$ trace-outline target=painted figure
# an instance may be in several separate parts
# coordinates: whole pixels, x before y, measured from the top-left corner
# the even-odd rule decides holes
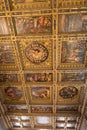
[[[86,41],[84,40],[80,40],[82,41],[63,41],[62,46],[62,60],[61,58],[62,62],[63,63],[84,63],[84,59],[85,49],[85,45]]]
[[[87,31],[87,14],[62,14],[64,15],[59,15],[59,23],[58,21],[59,25],[59,32],[74,32]]]
[[[33,34],[36,35],[34,34],[48,33],[52,33],[51,26],[52,23],[50,22],[52,22],[51,17],[52,16],[35,16],[31,17],[25,17],[21,18],[23,17],[17,18],[15,18],[15,22],[16,26],[17,34]]]
[[[60,96],[66,99],[68,98],[72,98],[78,94],[78,89],[76,87],[70,86],[69,87],[65,87],[60,90],[59,93]]]
[[[52,80],[52,75],[53,77],[52,73],[28,73],[30,74],[26,74],[26,81],[29,82],[51,82]]]
[[[32,62],[33,63],[40,63],[45,61],[48,57],[48,52],[47,48],[43,45],[37,42],[33,42],[33,43],[27,46],[25,50],[25,54],[28,60]]]
[[[9,98],[16,99],[20,99],[22,96],[23,95],[21,90],[16,87],[6,87],[4,91],[5,91],[5,93]]]
[[[31,87],[31,92],[32,98],[36,98],[47,99],[45,98],[49,99],[50,97],[50,88],[48,87],[33,87],[32,89]]]

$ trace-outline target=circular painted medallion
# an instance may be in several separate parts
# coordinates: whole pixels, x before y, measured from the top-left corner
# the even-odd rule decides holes
[[[20,99],[22,96],[22,91],[16,87],[6,87],[4,91],[5,91],[6,96],[10,97],[8,98],[16,99]]]
[[[28,60],[32,62],[33,63],[40,63],[45,61],[48,57],[48,52],[47,48],[43,45],[37,42],[35,42],[27,46],[25,50],[25,54]]]
[[[59,95],[64,98],[71,98],[78,94],[78,89],[76,87],[70,86],[69,87],[65,87],[63,88],[59,91]]]

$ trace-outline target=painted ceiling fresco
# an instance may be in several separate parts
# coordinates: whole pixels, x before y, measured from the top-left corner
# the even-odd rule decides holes
[[[80,126],[83,119],[86,109],[87,75],[87,0],[0,0],[0,112],[1,115],[2,116],[7,128],[11,130],[80,130]]]

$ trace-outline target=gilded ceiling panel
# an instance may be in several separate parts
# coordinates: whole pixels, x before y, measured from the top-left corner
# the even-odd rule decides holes
[[[28,110],[26,104],[20,104],[18,103],[18,104],[14,104],[13,102],[11,102],[12,104],[6,104],[5,108],[7,112],[9,112],[9,113],[21,113],[22,111],[24,113],[28,112]],[[13,104],[14,104],[14,105]]]
[[[28,42],[24,41],[21,41],[17,44],[19,44],[19,51],[21,56],[21,60],[23,64],[23,69],[52,69],[53,65],[53,55],[52,50],[53,44],[52,46],[52,41],[47,39],[47,40],[38,41],[40,40],[31,41],[26,41]]]
[[[60,20],[58,21],[59,25],[58,27],[59,29],[59,33],[63,32],[61,33],[72,32],[83,32],[87,31],[87,13],[85,14],[59,14],[58,18],[59,17],[58,19]]]
[[[12,122],[13,127],[16,128],[21,128],[19,127],[27,128],[31,127],[29,122],[26,122],[20,123],[20,121],[18,122]]]
[[[16,27],[16,31],[17,35],[22,35],[24,34],[27,35],[25,34],[29,35],[27,34],[32,35],[38,35],[47,34],[51,34],[52,32],[52,16],[50,15],[44,15],[40,16],[36,16],[24,17],[16,17],[14,18],[14,22]]]
[[[4,97],[5,102],[16,103],[17,102],[21,102],[21,103],[25,101],[24,96],[23,90],[21,86],[8,84],[9,85],[4,85],[0,88],[3,94],[3,99]]]
[[[39,116],[34,118],[35,122],[35,126],[38,126],[39,125],[43,127],[43,125],[46,126],[51,126],[52,124],[52,118],[44,116]]]
[[[53,81],[53,74],[51,73],[28,73],[26,74],[25,75],[25,79],[27,83],[36,83],[34,82],[39,83],[52,83]]]
[[[70,129],[74,130],[75,128],[75,126],[77,118],[75,117],[65,117],[67,116],[64,117],[60,116],[62,117],[57,117],[56,120],[57,121],[56,126],[57,129],[60,130],[67,128],[67,130],[71,130]],[[67,122],[67,123],[66,124],[66,122]]]
[[[34,105],[36,106],[31,106],[31,112],[34,113],[52,113],[53,111],[52,107],[48,105],[47,107],[47,105],[45,106],[41,105],[43,106],[39,105]]]
[[[73,85],[69,86],[70,85],[66,86],[58,86],[57,90],[57,94],[58,100],[57,98],[58,104],[67,104],[65,105],[72,104],[79,104],[80,102],[81,86],[76,86],[78,85],[72,86]],[[84,87],[83,86],[83,88],[84,88]]]
[[[52,94],[53,96],[52,89],[53,89],[52,86],[47,85],[49,86],[45,85],[34,85],[32,86],[31,86],[27,89],[29,89],[29,95],[31,103],[32,104],[52,104]]]
[[[23,121],[30,121],[30,117],[28,116],[20,116],[10,115],[9,118],[10,116],[10,121],[18,121],[19,119]]]
[[[76,68],[77,66],[77,68],[81,67],[85,67],[86,65],[86,61],[85,63],[87,56],[86,58],[85,52],[86,54],[86,40],[70,40],[68,41],[60,41],[61,53],[60,58],[58,55],[57,57],[58,59],[57,60],[60,68],[61,67],[65,68],[63,67],[68,68],[66,67],[70,68],[68,67],[72,68]],[[60,49],[58,46],[58,53],[60,53],[59,49]],[[61,61],[61,65],[60,63]]]
[[[14,83],[19,83],[20,81],[20,75],[18,74],[0,74],[0,83],[9,83],[7,82],[11,83],[9,82]]]
[[[77,106],[79,105],[60,105],[56,107],[56,111],[57,113],[66,111],[67,113],[68,111],[73,112],[71,111],[77,112],[79,107]]]
[[[68,123],[67,125],[64,123],[57,123],[56,126],[56,128],[60,130],[65,128],[66,125],[67,130],[71,130],[70,129],[74,130],[75,128],[75,123]]]
[[[79,129],[79,123],[81,123],[81,118],[82,120],[85,114],[81,115],[85,108],[86,103],[87,69],[87,7],[87,0],[0,0],[0,106],[1,116],[6,122],[8,129],[21,130],[33,130],[31,129],[40,130],[71,130]]]
[[[68,82],[77,83],[75,82],[80,83],[82,82],[85,83],[86,79],[86,74],[81,72],[78,73],[74,72],[76,73],[71,73],[67,72],[69,73],[58,73],[58,82],[61,82],[68,83],[66,82],[70,83]]]
[[[10,70],[8,69],[12,70],[17,69],[18,65],[17,67],[17,60],[18,62],[16,55],[15,49],[13,43],[10,42],[12,41],[8,42],[10,41],[7,42],[3,41],[5,42],[0,42],[0,69],[3,70],[3,69],[6,70]]]
[[[12,124],[14,128],[21,128],[19,127],[27,128],[28,127],[29,129],[30,125],[30,117],[28,116],[21,115],[23,116],[10,115],[9,118],[9,120]]]
[[[18,121],[19,119],[19,117],[14,115],[10,115],[9,118],[9,120],[13,120]]]

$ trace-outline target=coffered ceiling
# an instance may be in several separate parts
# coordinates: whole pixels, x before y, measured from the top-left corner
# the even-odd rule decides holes
[[[8,129],[13,130],[70,130],[80,130],[81,123],[83,120],[86,110],[86,101],[87,69],[87,0],[0,0],[0,102],[0,112]]]

